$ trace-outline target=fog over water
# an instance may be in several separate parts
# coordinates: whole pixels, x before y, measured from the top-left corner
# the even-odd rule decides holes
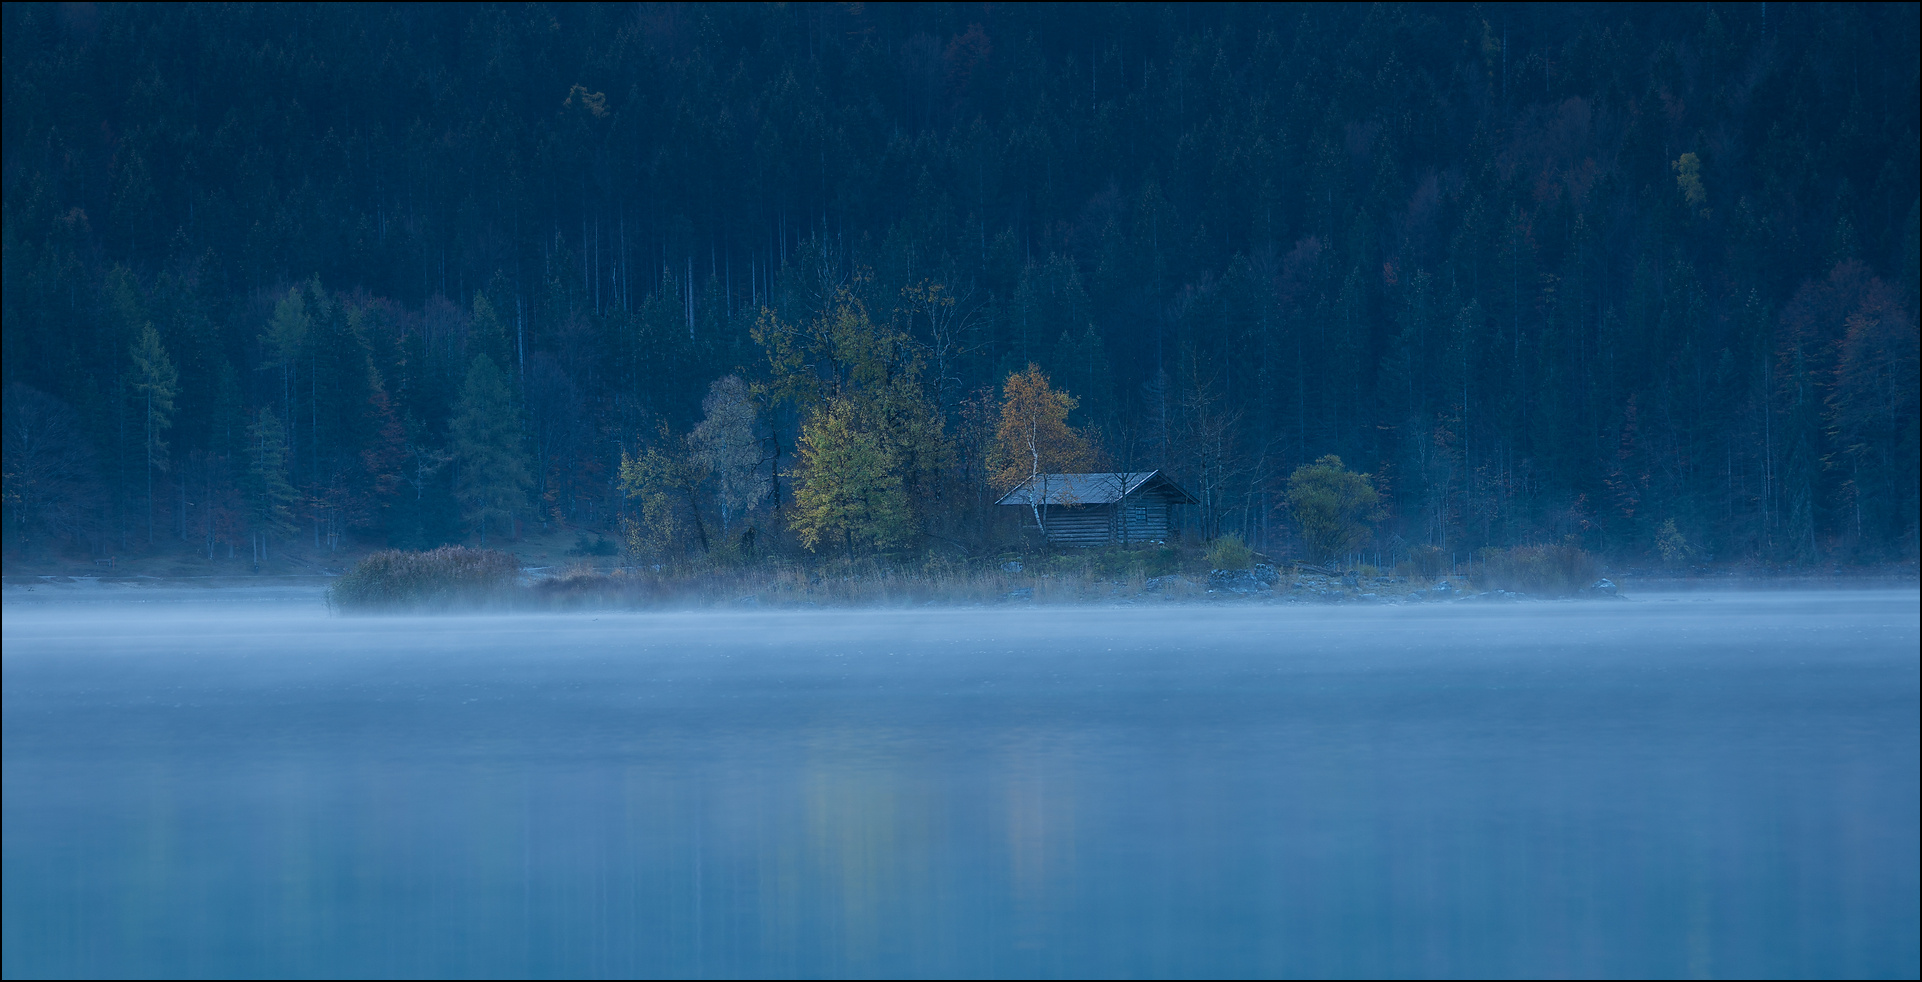
[[[151,603],[53,601],[9,590],[4,615],[4,975],[81,975],[760,975],[1915,976],[1918,971],[1918,592],[1908,590],[1644,596],[1617,602],[1311,607],[1212,606],[358,618],[331,616],[312,592],[129,593]]]

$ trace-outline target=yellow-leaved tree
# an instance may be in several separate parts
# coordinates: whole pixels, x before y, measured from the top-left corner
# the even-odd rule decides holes
[[[861,425],[854,406],[838,399],[814,415],[802,429],[797,449],[800,477],[794,487],[794,509],[790,523],[802,544],[812,550],[824,541],[840,541],[852,563],[858,545],[879,549],[906,543],[913,535],[911,511],[895,454],[879,432]]]
[[[1056,474],[1089,472],[1101,465],[1102,456],[1091,436],[1068,425],[1068,416],[1079,404],[1073,396],[1053,388],[1046,374],[1032,362],[1025,371],[1014,373],[1004,383],[1000,416],[988,466],[998,491],[1006,492],[1026,481],[1029,485],[1027,497],[1037,528],[1044,528],[1045,516],[1042,505],[1048,502],[1073,504],[1062,496],[1071,494],[1071,488],[1054,478]]]
[[[675,448],[686,441],[676,438],[663,422],[657,433],[655,445],[632,455],[623,453],[618,476],[622,492],[636,504],[636,515],[623,521],[629,554],[636,556],[652,554],[671,561],[678,561],[686,555],[690,530],[703,555],[712,551],[700,511],[698,489],[707,479],[710,471],[697,454],[678,452]]]
[[[835,291],[826,309],[805,326],[789,327],[765,309],[754,333],[767,354],[770,372],[764,390],[771,402],[786,402],[802,412],[805,418],[791,473],[794,507],[788,523],[804,546],[813,549],[823,541],[843,546],[851,560],[861,548],[881,549],[909,544],[918,533],[915,508],[938,499],[938,481],[951,451],[940,417],[922,385],[924,349],[892,324],[874,321],[859,298],[844,287]]]

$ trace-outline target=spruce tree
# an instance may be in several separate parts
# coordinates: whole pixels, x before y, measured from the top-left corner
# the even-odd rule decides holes
[[[473,358],[450,427],[451,448],[457,466],[456,493],[464,520],[477,532],[484,546],[489,522],[505,521],[511,534],[512,516],[524,503],[525,493],[531,484],[530,471],[506,380],[493,360],[483,353]]]
[[[289,479],[285,428],[271,407],[261,407],[248,431],[249,475],[248,495],[256,561],[266,558],[268,541],[273,537],[290,535],[294,529],[293,505],[297,496]]]
[[[178,385],[178,374],[152,325],[147,324],[129,352],[133,362],[132,391],[141,404],[144,433],[144,454],[146,469],[147,513],[150,547],[154,540],[153,503],[153,480],[155,469],[166,469],[168,445],[163,438],[163,432],[172,426]]]

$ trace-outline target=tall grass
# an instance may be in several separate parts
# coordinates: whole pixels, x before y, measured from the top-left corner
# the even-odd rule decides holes
[[[779,607],[912,607],[933,604],[1057,604],[1199,600],[1210,595],[1209,570],[1245,567],[1254,557],[1240,541],[1224,536],[1206,550],[1144,549],[1077,550],[1021,559],[932,555],[916,560],[876,557],[852,563],[833,560],[800,561],[775,555],[756,561],[597,570],[583,557],[555,575],[524,580],[514,556],[501,552],[450,546],[425,552],[385,551],[370,555],[332,585],[330,599],[336,609],[353,612],[491,606],[521,610],[624,609],[750,606]],[[1485,550],[1476,577],[1483,587],[1540,596],[1568,596],[1583,592],[1600,574],[1595,558],[1570,544]],[[1269,598],[1289,598],[1296,574],[1284,574]],[[1425,555],[1414,561],[1439,569],[1439,556]],[[1375,573],[1363,567],[1364,582]]]
[[[1540,596],[1573,596],[1590,587],[1598,578],[1600,571],[1599,563],[1594,556],[1573,545],[1520,546],[1507,549],[1491,548],[1483,552],[1483,566],[1479,577],[1484,587]]]
[[[1171,550],[1080,552],[1012,561],[1005,557],[972,559],[935,555],[909,562],[877,558],[855,562],[799,562],[776,557],[753,563],[718,563],[699,567],[623,568],[603,572],[580,564],[505,594],[501,600],[521,608],[550,609],[744,606],[795,607],[906,607],[932,604],[1077,603],[1137,599],[1155,601],[1204,594],[1205,571],[1146,590],[1148,577],[1175,572],[1180,558]]]
[[[1407,568],[1405,572],[1398,564],[1397,573],[1433,580],[1446,571],[1449,565],[1440,548],[1432,545],[1422,545],[1410,549],[1405,564]]]
[[[514,587],[521,566],[517,559],[504,551],[446,546],[428,551],[385,550],[368,555],[329,587],[329,602],[340,610],[370,610],[477,605],[506,599]]]

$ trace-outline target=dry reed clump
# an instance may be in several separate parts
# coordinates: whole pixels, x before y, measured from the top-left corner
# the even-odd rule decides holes
[[[935,558],[916,563],[800,564],[778,560],[750,566],[715,566],[702,569],[623,569],[610,574],[572,570],[532,583],[521,599],[522,604],[559,609],[593,606],[638,608],[667,606],[888,607],[1014,603],[1083,603],[1130,598],[1142,594],[1146,578],[1139,571],[1114,573],[1096,568],[1097,564],[1078,562],[1057,569],[1053,563],[1024,564]]]
[[[1598,579],[1600,567],[1595,557],[1576,546],[1561,544],[1485,550],[1479,578],[1483,587],[1539,596],[1574,596],[1589,588]]]
[[[1030,578],[990,568],[971,567],[960,563],[932,561],[916,567],[870,566],[814,568],[781,566],[757,576],[744,576],[735,589],[752,597],[756,603],[780,606],[905,606],[931,603],[960,604],[995,602],[1022,588]]]
[[[517,599],[520,605],[566,610],[593,607],[616,606],[630,603],[639,583],[628,576],[603,574],[587,562],[577,562],[568,565],[556,575],[534,580]]]
[[[360,610],[461,606],[503,599],[513,588],[520,569],[519,560],[503,551],[447,546],[428,551],[386,550],[370,554],[329,587],[329,602],[339,610]]]
[[[1190,580],[1174,574],[1181,559],[1174,550],[1153,548],[1133,550],[1078,551],[1018,560],[1002,558],[966,560],[950,556],[935,556],[915,565],[874,564],[844,567],[784,567],[776,576],[760,576],[757,602],[778,605],[887,606],[891,605],[1016,603],[1065,604],[1197,596],[1206,591]]]

